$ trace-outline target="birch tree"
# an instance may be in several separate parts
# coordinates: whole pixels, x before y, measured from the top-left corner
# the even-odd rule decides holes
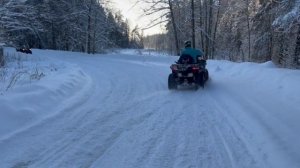
[[[145,15],[146,16],[152,15],[155,14],[159,14],[159,16],[153,20],[152,21],[147,28],[150,28],[159,24],[168,22],[169,21],[171,23],[175,41],[176,50],[176,54],[179,55],[180,53],[179,41],[178,34],[178,29],[176,23],[174,11],[174,0],[141,0],[141,2],[146,3],[149,7],[144,9]]]

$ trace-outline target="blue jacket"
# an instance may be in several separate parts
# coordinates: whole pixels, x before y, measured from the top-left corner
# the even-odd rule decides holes
[[[201,50],[190,48],[186,48],[181,51],[181,56],[184,55],[191,55],[189,56],[193,57],[195,63],[197,62],[197,58],[200,57],[204,56],[203,55],[203,52]]]

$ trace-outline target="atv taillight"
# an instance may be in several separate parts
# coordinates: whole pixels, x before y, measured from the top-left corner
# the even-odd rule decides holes
[[[199,72],[199,67],[193,67],[192,69],[193,73]]]

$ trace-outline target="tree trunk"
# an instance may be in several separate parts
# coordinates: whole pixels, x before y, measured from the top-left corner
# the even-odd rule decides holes
[[[271,8],[269,12],[269,26],[270,32],[269,45],[268,54],[266,58],[266,61],[270,61],[272,60],[273,50],[273,40],[274,32],[272,24],[273,20],[273,14],[271,12],[273,8],[273,0],[271,0]]]
[[[269,47],[268,51],[269,49],[268,54],[266,58],[266,61],[271,61],[272,60],[273,50],[273,38],[274,32],[273,31],[272,24],[270,24],[271,29],[269,43]]]
[[[294,62],[296,65],[298,69],[300,65],[300,26],[298,26],[298,32],[296,42],[295,55],[294,60]]]
[[[200,5],[199,7],[200,11],[200,24],[199,22],[200,26],[199,24],[201,31],[200,35],[201,41],[201,48],[204,49],[204,42],[203,27],[203,8],[201,0],[199,3]]]
[[[195,47],[196,42],[195,39],[195,12],[194,8],[195,10],[194,5],[194,0],[192,0],[191,3],[192,17],[192,45],[194,49]]]
[[[206,36],[205,41],[205,57],[208,58],[209,52],[209,44],[208,46],[209,40],[208,31],[209,27],[208,29],[209,21],[209,17],[208,19],[209,15],[209,3],[208,5],[207,1],[205,1],[204,6],[206,7],[205,16],[205,38]]]
[[[96,30],[97,22],[98,12],[97,11],[93,12],[95,13],[94,18],[93,33],[93,43],[92,47],[93,45],[92,49],[92,53],[95,54],[96,52]]]
[[[70,50],[69,37],[68,39],[69,35],[67,35],[69,34],[65,35],[65,50],[68,51]]]
[[[249,4],[249,0],[246,1],[247,5],[246,3],[247,7],[247,12],[246,10],[247,14],[247,22],[248,36],[248,58],[250,62],[251,60],[251,37],[250,22],[250,17]]]
[[[3,47],[0,46],[0,67],[3,67],[5,64],[4,55],[4,51]]]
[[[52,49],[55,50],[57,49],[56,44],[56,36],[55,32],[56,32],[54,27],[54,23],[53,19],[51,24],[52,36]]]
[[[176,51],[177,53],[175,54],[180,55],[180,51],[179,47],[178,38],[177,30],[174,16],[173,5],[171,1],[172,0],[168,0],[169,4],[169,5],[171,16],[172,23],[174,32],[175,39]]]
[[[218,5],[217,18],[216,19],[214,32],[213,36],[212,47],[212,59],[214,59],[215,55],[215,43],[217,31],[219,19],[220,13],[220,3],[221,5],[220,1],[222,0],[219,0]]]
[[[92,31],[91,33],[92,25],[92,17],[91,19],[92,15],[92,6],[93,0],[91,0],[89,5],[88,12],[88,21],[87,36],[87,48],[86,46],[87,50],[87,53],[90,54],[91,52],[91,35]]]

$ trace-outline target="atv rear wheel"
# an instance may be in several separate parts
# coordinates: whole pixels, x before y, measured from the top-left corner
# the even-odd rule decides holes
[[[196,91],[199,89],[199,85],[197,84],[196,83],[193,89]]]
[[[207,69],[206,68],[204,74],[205,78],[205,82],[209,80],[209,73]]]
[[[170,74],[168,78],[168,86],[169,90],[177,89],[177,84],[175,78],[173,74]]]
[[[202,71],[201,73],[197,74],[196,79],[195,79],[197,84],[202,87],[204,88],[204,84],[206,80],[205,79],[205,75]]]

